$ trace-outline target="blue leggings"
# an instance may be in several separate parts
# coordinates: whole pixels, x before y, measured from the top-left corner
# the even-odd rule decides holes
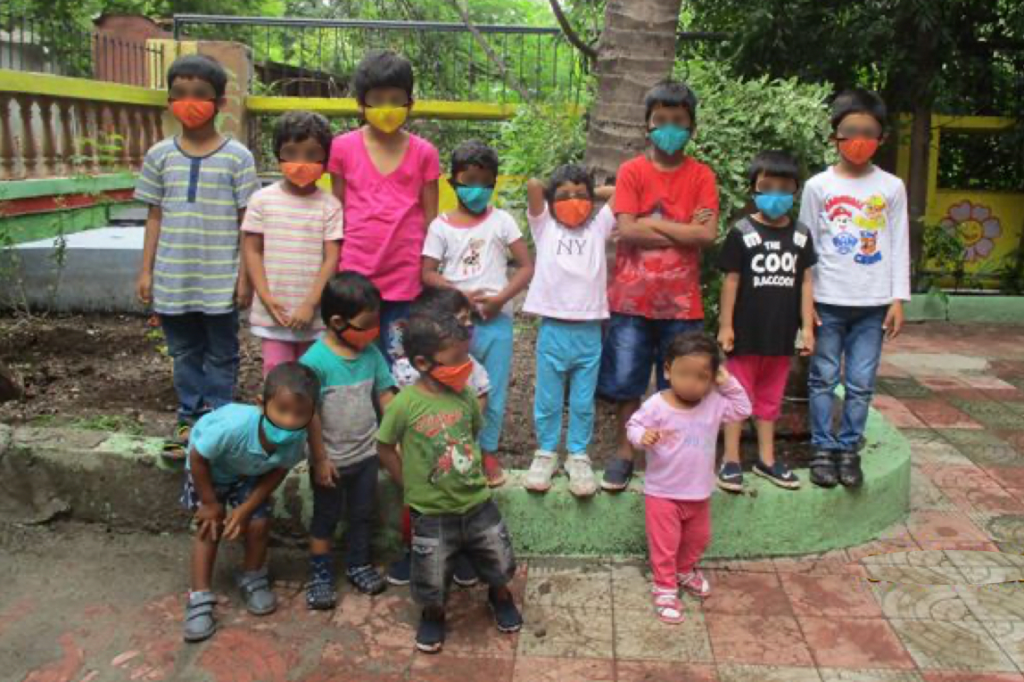
[[[554,452],[560,441],[566,384],[569,389],[569,421],[566,441],[569,455],[585,455],[592,438],[595,412],[595,394],[602,357],[602,327],[600,322],[565,322],[546,318],[542,321],[537,344],[537,382],[535,394],[534,417],[539,449]]]
[[[473,357],[485,367],[489,376],[491,386],[484,415],[484,427],[479,436],[479,445],[483,451],[492,453],[497,450],[502,432],[513,353],[513,324],[510,316],[502,314],[486,321],[480,320],[476,321],[471,350]]]

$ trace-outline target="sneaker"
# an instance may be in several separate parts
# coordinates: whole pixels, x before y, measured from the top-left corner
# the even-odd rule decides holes
[[[861,467],[861,459],[860,455],[853,452],[844,452],[839,454],[838,463],[838,474],[839,482],[845,487],[860,487],[863,482],[863,473]]]
[[[386,581],[390,584],[396,586],[403,586],[409,584],[411,576],[411,556],[407,550],[401,558],[392,563],[388,568],[386,576]]]
[[[569,478],[569,490],[575,497],[590,497],[596,494],[598,487],[589,456],[570,455],[563,466]]]
[[[238,578],[237,582],[247,609],[252,615],[267,615],[276,610],[276,597],[270,587],[267,568],[265,567],[259,570],[243,572]]]
[[[328,610],[334,608],[337,600],[333,559],[330,555],[315,555],[310,557],[310,580],[307,586],[306,597],[307,607],[312,610]]]
[[[601,486],[605,490],[611,492],[617,492],[623,490],[628,486],[633,473],[633,462],[616,456],[610,459],[605,469]]]
[[[743,479],[743,472],[740,464],[736,462],[725,461],[719,470],[718,477],[718,487],[725,491],[735,493],[742,493],[744,488]]]
[[[502,600],[498,600],[494,597],[493,590],[489,590],[488,597],[488,602],[493,613],[498,631],[508,634],[517,632],[522,628],[523,620],[520,612],[516,606],[511,595],[507,598]]]
[[[453,578],[454,583],[460,587],[465,588],[469,588],[473,587],[479,583],[479,579],[475,567],[469,559],[463,552],[456,555],[456,563]]]
[[[834,488],[839,482],[836,456],[832,452],[825,450],[816,450],[810,462],[810,475],[811,481],[814,485],[825,488]]]
[[[558,468],[558,457],[556,453],[542,450],[537,450],[526,476],[524,487],[528,490],[536,492],[547,492],[551,487],[551,480]]]
[[[499,460],[493,455],[488,455],[483,456],[483,464],[485,476],[489,487],[494,488],[502,486],[506,480],[506,476],[503,468]]]
[[[417,628],[416,639],[416,647],[419,651],[432,654],[440,652],[443,646],[445,638],[445,622],[443,617],[436,620],[428,619],[424,613]]]
[[[216,603],[216,599],[212,592],[208,591],[190,593],[186,609],[183,635],[184,641],[192,643],[203,641],[212,636],[216,630],[216,622],[214,618],[214,607]]]
[[[778,487],[791,490],[799,489],[800,485],[800,479],[781,462],[777,460],[770,468],[759,460],[753,467],[753,473],[766,479]]]
[[[704,598],[710,595],[711,589],[710,583],[703,575],[701,571],[695,569],[687,574],[679,574],[678,578],[680,587],[689,594],[700,598]]]
[[[374,567],[370,565],[365,565],[347,569],[347,579],[358,591],[366,595],[376,595],[385,591],[386,587],[386,583],[384,579]]]

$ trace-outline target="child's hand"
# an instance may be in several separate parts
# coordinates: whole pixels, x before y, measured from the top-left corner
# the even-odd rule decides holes
[[[641,445],[648,447],[654,446],[661,440],[662,436],[660,431],[652,429],[646,429],[641,439]]]
[[[314,475],[316,483],[321,487],[334,488],[335,482],[339,477],[337,470],[330,460],[325,457],[314,464]]]
[[[502,305],[498,300],[496,296],[489,295],[482,291],[479,291],[474,293],[471,299],[476,306],[481,317],[485,320],[489,320],[501,313]]]
[[[799,354],[804,357],[813,355],[815,347],[815,336],[813,327],[807,327],[802,330],[802,347]]]
[[[200,540],[208,540],[215,543],[218,539],[225,517],[224,507],[219,503],[212,504],[201,504],[197,511],[195,512],[194,517],[198,527],[198,536]]]
[[[704,225],[713,222],[715,216],[714,212],[706,208],[701,208],[694,212],[693,221],[699,224]]]
[[[254,293],[252,286],[247,277],[239,277],[236,285],[235,298],[236,307],[240,310],[245,310],[251,307],[253,301]]]
[[[143,305],[148,306],[152,303],[152,289],[153,277],[152,272],[146,271],[141,271],[138,276],[136,286],[136,291],[138,299]]]
[[[727,369],[723,366],[720,366],[715,380],[717,385],[720,387],[725,385],[729,380],[731,376]]]
[[[718,335],[718,343],[727,354],[733,351],[735,342],[735,336],[734,329],[730,327],[721,326]]]
[[[235,508],[227,518],[224,527],[223,538],[226,540],[234,540],[242,535],[246,532],[250,519],[252,511],[244,504]]]
[[[291,317],[284,305],[280,303],[274,298],[268,298],[264,303],[265,307],[277,325],[286,328],[291,326]]]
[[[315,307],[307,303],[303,303],[291,316],[288,326],[293,329],[305,329],[309,327],[315,314]]]

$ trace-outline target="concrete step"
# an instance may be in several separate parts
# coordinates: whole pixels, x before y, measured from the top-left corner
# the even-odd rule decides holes
[[[148,216],[149,208],[142,204],[122,204],[111,207],[109,211],[109,221],[111,225],[119,226],[124,225],[144,226]]]

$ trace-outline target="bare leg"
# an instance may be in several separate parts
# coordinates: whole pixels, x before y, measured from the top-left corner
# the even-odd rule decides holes
[[[311,537],[310,542],[310,552],[313,556],[330,554],[332,551],[332,543],[331,539],[324,539]]]
[[[639,408],[640,404],[640,400],[629,400],[618,403],[617,408],[617,451],[616,456],[621,459],[632,462],[635,454],[632,446],[627,437],[626,426],[629,420]]]
[[[760,460],[768,467],[773,466],[775,462],[774,447],[774,421],[767,421],[759,419],[755,420]]]
[[[256,571],[263,567],[266,562],[269,537],[269,519],[258,519],[250,522],[245,537],[245,554],[243,566],[245,571]]]
[[[190,571],[190,582],[191,592],[211,591],[212,575],[218,548],[218,542],[199,538],[198,533],[193,542]]]
[[[743,427],[743,422],[728,422],[724,424],[724,460],[727,462],[736,463],[740,463],[740,445]]]

